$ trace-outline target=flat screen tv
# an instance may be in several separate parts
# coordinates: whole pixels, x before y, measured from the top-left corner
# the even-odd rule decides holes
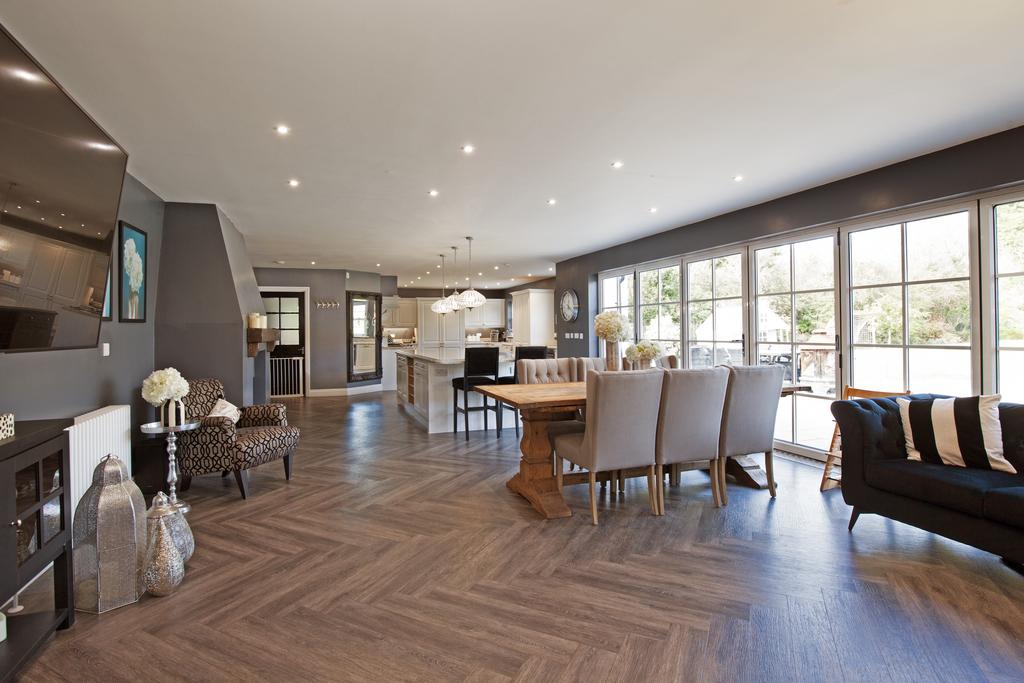
[[[71,98],[49,74],[0,25],[0,265],[0,352],[35,351],[97,346],[111,262],[120,197],[128,155]],[[119,282],[115,272],[111,282]]]

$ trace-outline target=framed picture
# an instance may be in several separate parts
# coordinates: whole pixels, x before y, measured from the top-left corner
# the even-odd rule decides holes
[[[146,321],[147,259],[147,233],[123,221],[119,221],[119,231],[118,250],[120,267],[118,292],[119,322],[135,322],[142,323]]]
[[[106,281],[106,286],[101,320],[106,321],[113,321],[112,302],[112,263],[108,270]]]

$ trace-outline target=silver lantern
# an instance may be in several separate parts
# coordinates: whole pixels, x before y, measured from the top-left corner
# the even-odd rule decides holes
[[[164,492],[159,492],[154,496],[151,507],[147,513],[147,539],[153,539],[155,519],[164,518],[175,546],[182,558],[183,563],[187,563],[193,554],[195,546],[192,532],[180,508],[171,505],[169,497]]]
[[[148,548],[143,575],[144,584],[147,591],[156,596],[165,596],[171,594],[184,579],[184,562],[171,534],[171,523],[175,515],[181,512],[168,503],[162,504],[155,503],[147,514],[149,530]]]
[[[113,455],[106,455],[94,469],[92,484],[77,505],[73,524],[75,607],[85,612],[102,613],[137,601],[143,593],[142,572],[146,550],[146,508],[142,493],[131,479],[124,463]]]

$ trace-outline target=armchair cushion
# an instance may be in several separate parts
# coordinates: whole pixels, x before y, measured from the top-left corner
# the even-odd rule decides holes
[[[242,470],[257,466],[276,459],[283,455],[291,452],[297,447],[299,439],[299,431],[298,427],[282,426],[263,426],[259,427],[238,428],[234,451],[235,461],[233,467],[228,469]]]
[[[194,476],[212,472],[234,469],[234,451],[236,436],[236,426],[228,417],[203,417],[199,428],[188,432],[182,432],[179,438],[178,462],[184,475]]]
[[[238,422],[238,428],[266,426],[287,426],[286,405],[275,403],[270,404],[247,406],[241,408],[241,416]]]

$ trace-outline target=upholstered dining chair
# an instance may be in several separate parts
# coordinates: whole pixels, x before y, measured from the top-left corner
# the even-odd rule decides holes
[[[576,373],[577,381],[586,381],[589,371],[593,370],[603,372],[607,370],[606,360],[601,357],[580,357],[576,359]]]
[[[716,506],[721,506],[718,454],[723,410],[730,377],[729,369],[720,367],[705,369],[678,369],[665,371],[658,420],[655,455],[659,513],[664,514],[664,467],[703,461],[710,463],[712,493]]]
[[[187,490],[193,476],[219,472],[226,476],[228,472],[233,472],[242,497],[246,499],[249,494],[248,470],[274,460],[283,459],[286,479],[291,479],[292,456],[299,443],[300,429],[288,425],[285,406],[280,403],[240,407],[241,415],[236,424],[229,417],[210,417],[209,414],[218,400],[224,398],[223,384],[217,379],[189,380],[189,392],[183,399],[187,419],[202,422],[198,429],[181,433],[178,438],[177,459],[182,475],[182,490]]]
[[[667,355],[659,357],[655,361],[655,367],[668,370],[671,369],[676,369],[679,367],[678,358],[676,355]]]
[[[518,361],[528,359],[534,360],[547,358],[548,349],[544,346],[517,346],[514,352],[513,374],[509,376],[502,376],[498,378],[498,385],[513,384],[519,384],[518,371]],[[516,436],[520,436],[520,421],[519,410],[510,406],[499,402],[499,410],[507,409],[513,411]],[[501,434],[501,424],[499,420],[498,434],[499,438]]]
[[[546,359],[524,359],[518,361],[516,371],[520,384],[539,384],[573,382],[577,381],[575,358]]]
[[[782,365],[764,365],[760,366],[729,366],[730,377],[722,419],[719,449],[719,468],[720,500],[723,505],[728,503],[726,475],[726,464],[729,457],[742,456],[760,452],[765,454],[765,467],[770,495],[774,498],[776,493],[773,467],[774,429],[785,369]]]
[[[560,490],[562,485],[562,461],[567,460],[588,470],[590,505],[593,525],[598,524],[595,490],[597,473],[646,466],[648,473],[649,502],[652,513],[658,513],[655,473],[655,449],[659,407],[664,373],[645,371],[602,372],[592,371],[587,376],[587,420],[584,432],[557,435],[553,440],[556,459],[556,481]]]

